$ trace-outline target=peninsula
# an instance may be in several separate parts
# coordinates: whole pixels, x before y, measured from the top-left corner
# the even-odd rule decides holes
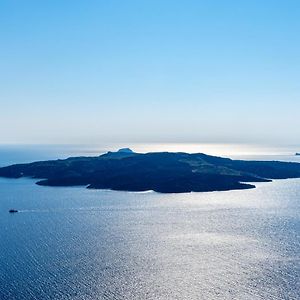
[[[151,153],[136,153],[127,148],[115,152],[111,152],[95,157],[76,157],[47,161],[42,161],[25,164],[18,164],[0,168],[0,177],[16,178],[29,177],[37,179],[37,185],[50,186],[85,186],[91,189],[107,189],[127,191],[142,191],[151,190],[163,193],[170,193],[220,191],[255,188],[254,182],[267,182],[273,179],[300,178],[300,163],[296,163],[272,161],[249,161],[235,160],[208,155],[200,153],[196,154],[163,152]]]

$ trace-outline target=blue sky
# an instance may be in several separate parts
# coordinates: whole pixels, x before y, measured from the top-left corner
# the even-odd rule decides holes
[[[0,105],[0,143],[47,143],[150,142],[218,142],[222,143],[239,142],[292,144],[299,143],[300,129],[300,4],[298,0],[200,1],[151,0],[127,1],[83,1],[47,0],[27,1],[1,0],[0,5]]]

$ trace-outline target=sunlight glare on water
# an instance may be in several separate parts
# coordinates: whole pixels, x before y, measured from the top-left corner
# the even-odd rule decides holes
[[[300,236],[299,179],[285,180],[259,184],[256,190],[183,194],[133,193],[91,190],[80,188],[54,188],[37,186],[29,179],[12,180],[0,179],[1,202],[0,209],[1,252],[0,257],[0,299],[15,299],[193,299],[263,299],[267,300],[298,299],[300,267]],[[20,213],[13,215],[7,213],[12,206],[18,208]]]
[[[0,295],[0,300],[55,299],[66,300],[125,299],[168,300],[179,299],[196,300],[201,299],[248,300],[298,300],[300,287],[300,183],[299,179],[279,180],[269,183],[256,183],[257,189],[221,192],[177,194],[133,193],[102,190],[89,190],[82,187],[65,188],[45,187],[35,185],[32,179],[0,179]],[[18,156],[20,148],[13,157],[1,157],[3,165]],[[18,161],[34,157],[37,152],[30,155],[24,152]],[[7,213],[12,208],[20,210],[16,215]],[[190,151],[187,144],[185,151]]]

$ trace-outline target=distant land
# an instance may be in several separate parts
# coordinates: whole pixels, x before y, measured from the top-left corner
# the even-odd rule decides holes
[[[175,153],[170,152],[136,153],[128,148],[123,148],[116,152],[111,152],[95,157],[72,157],[65,159],[42,161],[24,164],[18,164],[0,168],[0,177],[15,178],[28,177],[39,179],[36,184],[46,186],[85,186],[91,189],[108,189],[124,191],[144,191],[151,190],[162,193],[206,192],[211,191],[222,191],[255,188],[254,182],[268,182],[275,179],[300,178],[300,163],[272,161],[244,161],[207,155],[202,153],[192,154],[179,152]]]

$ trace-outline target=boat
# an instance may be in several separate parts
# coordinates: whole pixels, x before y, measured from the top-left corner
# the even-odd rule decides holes
[[[300,153],[297,153],[294,155],[299,156],[300,156]]]
[[[9,213],[17,213],[18,211],[19,210],[11,209],[10,208]]]

